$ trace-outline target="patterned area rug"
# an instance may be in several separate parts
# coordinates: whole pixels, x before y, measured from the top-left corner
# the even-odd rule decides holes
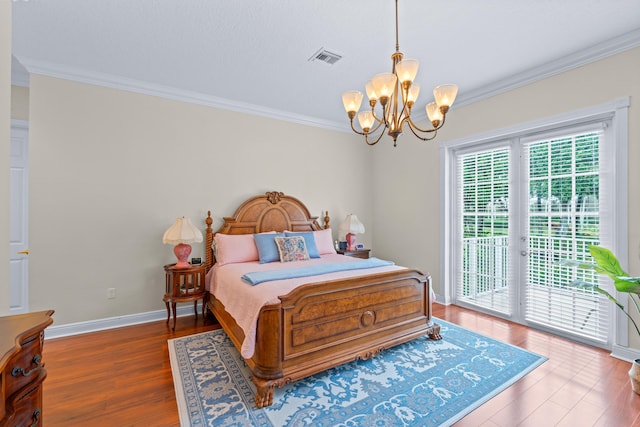
[[[220,330],[169,340],[169,352],[181,422],[181,426],[320,426],[332,427],[381,426],[449,426],[460,419],[543,363],[547,359],[517,347],[494,340],[441,320],[435,319],[441,326],[442,341],[420,338],[387,350],[372,360],[352,362],[277,389],[274,394],[274,405],[259,410],[254,403],[255,389],[244,361],[224,332]]]

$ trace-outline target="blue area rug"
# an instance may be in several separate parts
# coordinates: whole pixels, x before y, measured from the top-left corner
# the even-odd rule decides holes
[[[244,361],[224,332],[220,330],[169,340],[169,351],[180,417],[182,426],[322,426],[326,427],[395,426],[449,426],[460,419],[543,363],[545,358],[511,345],[483,336],[442,320],[435,319],[441,326],[442,341],[420,338],[387,350],[371,360],[352,362],[277,389],[272,406],[259,409],[254,404],[255,387]]]

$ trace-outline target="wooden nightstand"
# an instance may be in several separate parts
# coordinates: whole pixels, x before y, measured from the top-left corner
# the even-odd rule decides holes
[[[185,268],[175,268],[175,264],[164,265],[166,280],[166,287],[163,300],[166,304],[168,316],[167,321],[168,324],[171,316],[170,304],[173,311],[173,324],[172,329],[175,330],[176,320],[176,303],[194,301],[194,312],[197,320],[197,300],[203,299],[202,310],[203,318],[205,314],[205,268],[205,264],[195,265]]]
[[[352,257],[361,258],[365,259],[369,258],[370,253],[370,249],[357,249],[353,251],[343,250],[337,250],[337,253],[340,254]]]

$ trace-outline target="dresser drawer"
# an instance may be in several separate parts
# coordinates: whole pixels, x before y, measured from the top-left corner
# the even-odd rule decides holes
[[[38,374],[34,373],[33,382],[10,398],[10,404],[13,408],[13,415],[10,416],[8,425],[25,427],[30,426],[42,426],[42,384],[46,376],[46,370],[40,368]]]
[[[42,355],[44,343],[44,329],[53,322],[53,310],[43,311],[0,317],[0,427],[31,426],[42,426],[43,382],[47,374],[43,364]]]
[[[11,359],[10,359],[5,368],[4,373],[6,395],[10,396],[21,388],[35,380],[42,369],[42,348],[43,332],[29,337],[21,343],[22,350]]]

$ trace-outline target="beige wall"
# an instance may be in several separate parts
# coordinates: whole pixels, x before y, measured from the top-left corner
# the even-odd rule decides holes
[[[437,142],[422,142],[405,135],[395,149],[389,145],[374,149],[373,167],[374,175],[375,249],[383,257],[393,258],[406,265],[418,267],[432,273],[436,290],[440,290],[440,245],[438,240],[440,224],[439,207],[440,172],[439,157],[439,143],[560,114],[609,102],[621,97],[632,96],[629,111],[629,150],[628,203],[629,273],[640,274],[640,201],[640,169],[634,166],[640,156],[640,108],[636,105],[640,95],[640,47],[599,61],[488,99],[452,110],[447,119],[447,125],[438,137]],[[636,348],[640,348],[637,338],[633,337]]]
[[[11,98],[11,32],[12,2],[0,2],[0,201],[0,242],[4,242],[0,247],[0,259],[5,261],[0,264],[0,315],[9,314],[9,238],[9,174]]]
[[[401,136],[395,149],[388,140],[369,148],[357,136],[142,95],[35,75],[31,77],[29,100],[31,172],[30,265],[31,309],[56,308],[56,325],[160,309],[163,286],[162,264],[172,262],[171,248],[161,244],[161,235],[177,215],[186,215],[197,224],[210,208],[216,216],[215,226],[247,197],[274,189],[303,199],[315,216],[329,209],[335,230],[346,213],[355,212],[368,229],[358,240],[373,248],[374,255],[432,273],[436,290],[440,290],[440,193],[439,143],[604,103],[630,95],[629,159],[639,159],[637,107],[633,103],[640,95],[640,49],[635,49],[485,100],[452,110],[447,125],[436,141],[422,143],[409,135]],[[640,272],[640,227],[635,220],[640,212],[639,170],[629,167],[629,271]],[[337,172],[348,161],[354,162],[348,181]],[[118,298],[106,300],[106,288],[117,287]],[[73,238],[65,237],[67,229],[74,228]],[[202,248],[195,247],[193,256],[202,255]]]
[[[32,75],[30,82],[30,295],[31,310],[55,308],[57,325],[163,309],[164,273],[162,266],[175,260],[171,246],[161,244],[162,234],[178,216],[188,216],[203,229],[207,209],[213,211],[216,227],[220,225],[222,216],[231,216],[238,205],[247,198],[274,189],[302,199],[315,216],[328,209],[335,229],[348,212],[357,212],[367,227],[373,226],[370,175],[371,151],[351,134],[331,131],[144,95],[36,75]],[[348,180],[336,172],[346,162],[351,162]],[[117,299],[107,300],[107,288],[117,288]],[[203,255],[202,245],[194,245],[193,257]],[[373,231],[362,237],[373,239]]]
[[[13,119],[27,121],[29,118],[29,88],[25,87],[17,86],[11,86],[11,118]]]

